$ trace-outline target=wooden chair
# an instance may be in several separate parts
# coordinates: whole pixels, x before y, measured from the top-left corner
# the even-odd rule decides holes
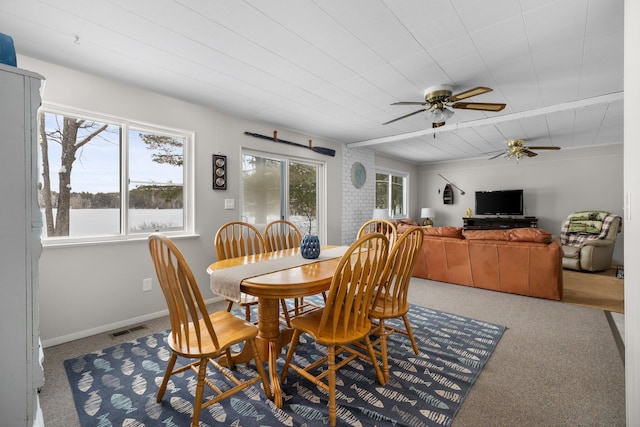
[[[384,379],[369,338],[371,322],[368,316],[372,303],[373,293],[383,271],[388,254],[388,239],[380,233],[369,233],[352,244],[340,260],[332,280],[324,308],[306,313],[291,319],[291,325],[294,330],[281,378],[284,383],[289,368],[328,391],[329,395],[329,418],[331,426],[336,426],[336,370],[358,357],[367,357],[360,352],[349,347],[348,344],[364,341],[378,378],[381,383]],[[307,334],[319,344],[327,346],[327,356],[306,366],[299,366],[291,363],[297,344],[302,333]],[[351,353],[336,364],[336,354],[343,350]],[[321,371],[316,369],[326,361],[328,368]],[[311,373],[317,370],[317,376]]]
[[[366,234],[374,232],[382,233],[384,235],[389,239],[389,249],[391,249],[396,241],[398,236],[396,227],[391,221],[383,219],[372,219],[365,222],[360,228],[357,234],[357,238],[361,237]]]
[[[369,317],[377,321],[377,327],[373,331],[379,338],[373,343],[374,347],[380,344],[380,353],[383,364],[383,372],[386,383],[389,379],[389,371],[387,357],[387,337],[395,331],[409,335],[415,355],[419,354],[419,350],[406,315],[409,309],[408,296],[408,291],[412,272],[423,242],[423,232],[421,227],[415,226],[410,228],[401,235],[392,248],[386,263],[379,286],[374,297]],[[401,330],[387,326],[384,320],[402,317],[406,330]]]
[[[277,220],[269,223],[265,229],[263,236],[265,243],[266,251],[273,251],[300,247],[302,240],[302,235],[297,226],[291,222],[286,220]],[[290,320],[292,316],[296,316],[308,310],[320,308],[319,306],[310,302],[302,297],[294,299],[294,307],[289,310],[285,299],[281,300],[282,310],[282,314],[287,325],[290,326]],[[326,302],[326,293],[322,293],[323,297]]]
[[[261,233],[254,225],[244,222],[235,221],[227,223],[220,227],[215,236],[214,243],[216,255],[219,260],[256,254],[265,252],[265,244]],[[238,305],[245,308],[245,317],[247,321],[251,321],[251,306],[255,305],[259,302],[256,297],[242,293]],[[226,310],[230,312],[235,301],[227,298],[225,299],[228,303]]]
[[[302,235],[297,226],[289,221],[285,220],[278,220],[270,222],[266,227],[263,236],[267,252],[299,247],[302,240]]]
[[[191,427],[198,426],[201,410],[238,392],[261,380],[267,397],[271,399],[271,390],[256,345],[257,327],[225,311],[217,312],[209,314],[201,296],[197,283],[188,264],[179,250],[166,236],[156,233],[149,236],[148,241],[158,280],[168,306],[171,328],[168,343],[172,353],[157,395],[157,402],[161,402],[171,375],[191,369],[197,374],[197,381]],[[256,368],[259,375],[243,381],[237,378],[230,369],[221,365],[217,359],[224,356],[233,369],[233,360],[231,356],[230,347],[239,342],[251,347]],[[232,382],[227,390],[222,390],[205,376],[209,364],[218,370]],[[197,360],[173,370],[178,356]],[[214,392],[215,396],[203,402],[205,384]]]

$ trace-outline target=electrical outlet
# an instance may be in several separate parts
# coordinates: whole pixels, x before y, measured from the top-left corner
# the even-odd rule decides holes
[[[147,292],[152,290],[152,279],[150,278],[144,278],[143,281],[142,288],[143,292]]]

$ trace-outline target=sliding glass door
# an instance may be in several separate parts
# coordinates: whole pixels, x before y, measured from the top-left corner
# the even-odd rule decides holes
[[[241,215],[243,220],[256,225],[259,229],[263,230],[267,223],[279,219],[286,219],[296,224],[303,234],[323,234],[321,214],[322,210],[323,191],[322,180],[324,168],[322,163],[316,163],[305,160],[288,158],[262,153],[244,151],[242,157],[242,210]]]

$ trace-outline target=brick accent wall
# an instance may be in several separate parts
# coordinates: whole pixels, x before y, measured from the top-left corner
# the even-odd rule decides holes
[[[360,148],[350,149],[344,147],[342,153],[342,245],[349,245],[353,242],[362,223],[372,218],[375,201],[375,156],[373,152],[369,150]],[[359,162],[363,164],[366,170],[366,180],[364,185],[358,189],[352,184],[351,175],[352,166],[354,162]]]

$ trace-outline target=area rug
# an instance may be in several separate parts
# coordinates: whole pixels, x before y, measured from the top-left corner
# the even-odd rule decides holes
[[[412,305],[408,315],[421,353],[415,356],[408,337],[398,333],[392,334],[388,341],[390,380],[384,388],[377,382],[372,365],[362,360],[355,360],[337,372],[338,426],[450,426],[471,388],[505,331],[503,326],[418,306]],[[81,356],[64,362],[81,426],[163,426],[170,427],[190,425],[196,376],[190,371],[171,378],[162,403],[156,403],[156,393],[170,355],[166,342],[168,330]],[[307,426],[328,424],[328,395],[320,388],[290,371],[286,382],[283,386],[284,403],[281,409],[267,399],[258,383],[233,396],[202,411],[199,426]],[[315,360],[327,352],[325,348],[310,341],[305,343],[303,335],[295,356],[298,362]],[[255,366],[237,366],[242,375],[255,376]],[[212,372],[210,378],[218,382],[217,372]],[[282,356],[278,362],[280,372],[284,361]],[[187,362],[179,358],[178,363]]]
[[[562,302],[609,311],[620,313],[624,313],[624,280],[616,278],[614,268],[606,271],[596,273],[572,271],[573,270],[563,270],[563,295]]]

